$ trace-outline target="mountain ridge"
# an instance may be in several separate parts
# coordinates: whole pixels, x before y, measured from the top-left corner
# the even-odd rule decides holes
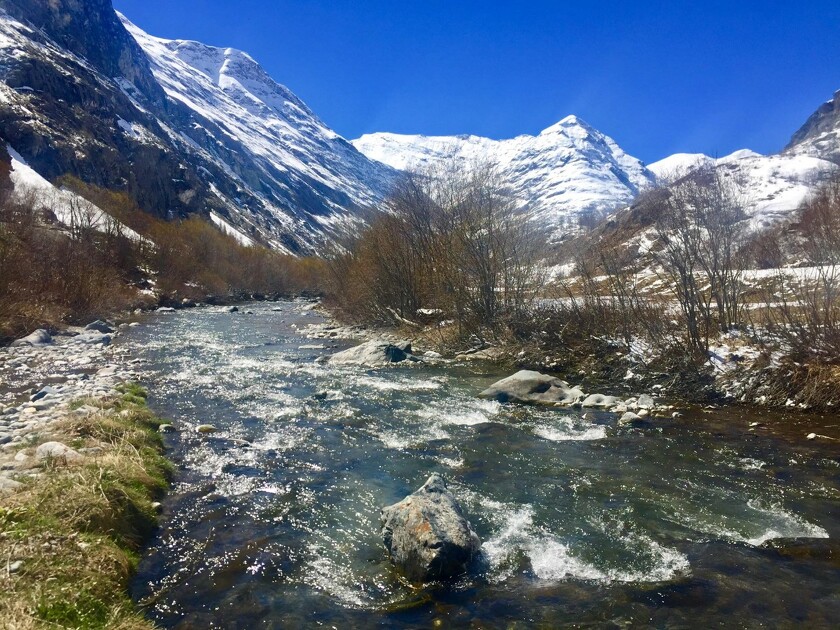
[[[473,162],[490,161],[498,166],[502,178],[523,210],[552,231],[554,240],[560,238],[577,222],[600,217],[630,202],[641,190],[654,184],[655,178],[638,159],[627,154],[616,142],[575,115],[569,115],[535,135],[523,134],[510,139],[496,140],[473,135],[449,136],[431,136],[396,134],[384,132],[364,135],[352,141],[354,146],[369,157],[401,170],[421,169],[445,162],[454,162],[466,167]]]

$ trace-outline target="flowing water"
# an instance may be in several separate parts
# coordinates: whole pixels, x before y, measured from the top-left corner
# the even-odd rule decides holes
[[[185,628],[330,627],[612,627],[785,626],[830,627],[840,622],[840,519],[840,441],[803,439],[811,431],[839,438],[838,419],[761,417],[767,426],[748,429],[754,418],[741,411],[696,411],[679,420],[658,419],[641,428],[619,428],[614,414],[506,406],[478,399],[475,394],[502,375],[478,366],[331,367],[316,360],[350,343],[307,339],[306,327],[322,320],[302,302],[252,305],[253,315],[206,308],[156,316],[129,331],[123,340],[144,363],[155,409],[181,426],[182,432],[166,438],[177,467],[176,482],[164,505],[161,530],[143,560],[132,590],[160,626]],[[483,562],[456,583],[413,588],[399,580],[386,555],[380,536],[379,510],[416,489],[433,471],[443,472],[483,542]],[[200,436],[193,428],[207,422],[219,432]]]

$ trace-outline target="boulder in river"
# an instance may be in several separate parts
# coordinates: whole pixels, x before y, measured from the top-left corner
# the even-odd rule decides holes
[[[113,327],[112,327],[106,322],[102,320],[97,320],[85,326],[85,330],[90,331],[94,331],[107,334],[115,332]]]
[[[41,346],[51,344],[53,341],[51,336],[45,329],[38,329],[29,335],[20,339],[16,340],[11,343],[11,347],[32,346]]]
[[[635,413],[628,411],[621,416],[619,420],[619,424],[625,426],[630,426],[638,424],[643,422],[643,418]]]
[[[499,381],[480,393],[478,397],[492,399],[502,402],[511,402],[527,404],[543,404],[550,405],[559,404],[572,405],[584,398],[584,394],[578,387],[571,387],[568,383],[557,378],[534,371],[522,370],[513,375]]]
[[[480,553],[481,542],[463,513],[454,496],[449,490],[443,477],[438,474],[432,474],[422,487],[401,501],[383,509],[381,515],[383,540],[393,562],[408,579],[417,582],[446,579],[465,573],[468,564]]]
[[[411,344],[407,342],[390,343],[386,341],[376,340],[367,342],[332,355],[329,359],[329,363],[340,365],[376,366],[407,361],[417,362],[421,360],[412,354]]]
[[[582,402],[582,407],[593,408],[609,408],[618,405],[623,402],[618,397],[599,394],[593,394],[586,397]]]

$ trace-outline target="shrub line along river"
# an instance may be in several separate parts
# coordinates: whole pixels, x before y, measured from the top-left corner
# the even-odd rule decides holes
[[[162,516],[162,527],[141,564],[132,592],[161,626],[183,628],[327,627],[555,627],[563,625],[694,627],[701,625],[831,627],[840,621],[838,538],[840,459],[835,440],[803,441],[807,432],[838,437],[837,420],[737,409],[687,412],[683,419],[655,419],[642,427],[620,427],[614,414],[500,405],[475,395],[502,375],[481,364],[393,366],[376,369],[329,365],[318,360],[353,342],[308,338],[325,320],[301,301],[249,305],[252,314],[211,307],[152,316],[117,339],[139,360],[155,411],[175,421],[182,431],[166,438],[178,472]],[[483,561],[457,583],[414,589],[400,581],[387,557],[380,537],[379,510],[418,488],[432,471],[444,474],[483,542]],[[216,434],[197,433],[201,424],[215,425]]]

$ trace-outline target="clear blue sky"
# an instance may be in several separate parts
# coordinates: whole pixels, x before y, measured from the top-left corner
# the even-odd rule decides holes
[[[627,152],[649,162],[679,151],[721,155],[746,147],[764,153],[779,150],[816,107],[840,88],[840,0],[693,2],[681,1],[563,1],[383,0],[114,0],[114,6],[147,32],[161,37],[188,39],[243,49],[257,59],[276,80],[292,89],[331,127],[349,139],[373,130],[432,135],[470,133],[499,139],[537,132],[572,112],[614,138]]]

